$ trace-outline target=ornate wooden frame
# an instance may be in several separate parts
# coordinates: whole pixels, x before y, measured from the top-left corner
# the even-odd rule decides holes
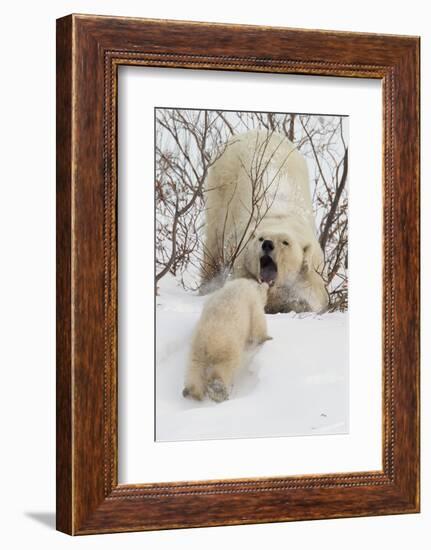
[[[57,529],[70,534],[79,534],[388,514],[419,512],[419,38],[413,37],[185,22],[73,15],[57,20]],[[117,477],[117,344],[116,137],[117,67],[126,65],[340,76],[381,79],[383,84],[384,138],[383,394],[383,471],[200,482],[119,485]]]

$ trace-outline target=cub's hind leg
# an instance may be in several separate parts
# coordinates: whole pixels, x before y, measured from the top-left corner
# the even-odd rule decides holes
[[[209,398],[216,402],[221,402],[229,399],[232,384],[235,371],[237,371],[241,364],[241,356],[236,356],[233,358],[219,362],[210,368],[206,389]]]
[[[204,371],[204,367],[201,362],[196,359],[192,359],[190,363],[186,374],[185,385],[182,393],[185,398],[189,396],[195,399],[200,400],[204,398],[205,394]]]

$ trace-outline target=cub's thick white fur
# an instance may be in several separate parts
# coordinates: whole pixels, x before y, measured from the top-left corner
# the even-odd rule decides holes
[[[306,161],[286,137],[265,131],[251,131],[233,137],[228,143],[224,152],[210,169],[205,184],[206,207],[205,254],[202,271],[203,288],[212,280],[218,269],[224,269],[223,262],[239,245],[241,251],[234,261],[233,270],[234,277],[249,277],[270,282],[267,312],[304,311],[322,311],[328,306],[328,296],[322,276],[324,259],[316,234]],[[273,276],[261,272],[262,241],[271,241],[275,247],[267,254],[276,262],[277,269]]]
[[[248,346],[258,345],[269,339],[264,311],[269,287],[266,283],[260,284],[250,279],[237,279],[226,283],[224,287],[214,292],[206,302],[192,339],[191,349],[183,394],[201,400],[206,394],[213,400],[219,402],[228,398],[235,372],[239,369],[243,362],[244,352]]]

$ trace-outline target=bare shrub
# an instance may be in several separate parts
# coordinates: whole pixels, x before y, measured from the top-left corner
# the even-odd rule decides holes
[[[247,244],[248,235],[256,229],[270,207],[276,192],[267,193],[277,177],[264,178],[270,159],[264,156],[267,142],[256,148],[250,168],[246,169],[252,186],[252,200],[249,211],[249,218],[243,235],[239,235],[235,243],[223,243],[216,257],[210,256],[204,248],[201,232],[204,221],[205,198],[203,186],[210,166],[220,157],[232,136],[254,129],[266,129],[269,137],[275,132],[285,135],[309,161],[313,203],[317,234],[325,256],[325,276],[330,298],[330,310],[346,311],[348,304],[348,197],[347,190],[348,156],[343,117],[292,114],[170,109],[156,109],[156,164],[155,168],[156,216],[156,283],[168,273],[175,275],[187,290],[197,290],[200,284],[199,274],[202,268],[213,276],[225,278],[229,273],[236,258]]]

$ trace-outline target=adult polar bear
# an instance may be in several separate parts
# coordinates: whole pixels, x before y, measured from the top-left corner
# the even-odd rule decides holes
[[[294,311],[299,312],[306,311],[323,312],[328,307],[329,299],[323,278],[324,272],[324,256],[316,235],[306,160],[287,138],[274,132],[256,130],[236,135],[228,142],[224,151],[211,167],[205,182],[206,214],[204,257],[202,272],[203,288],[227,267],[232,269],[233,277],[252,278],[269,283],[270,287],[266,311],[270,313]]]

